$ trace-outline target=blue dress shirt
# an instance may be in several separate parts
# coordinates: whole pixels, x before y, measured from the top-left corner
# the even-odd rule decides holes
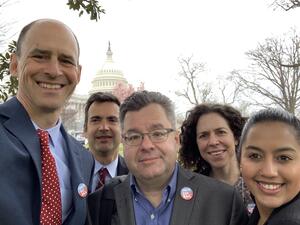
[[[154,207],[138,188],[135,178],[130,174],[130,184],[133,195],[133,202],[136,224],[137,225],[168,225],[170,221],[176,190],[177,177],[178,169],[178,165],[176,164],[173,174],[170,181],[163,191],[162,201],[157,208]]]

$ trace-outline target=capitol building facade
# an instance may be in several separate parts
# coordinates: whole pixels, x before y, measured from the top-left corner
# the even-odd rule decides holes
[[[73,94],[64,108],[62,114],[62,119],[64,126],[68,132],[72,134],[76,138],[79,140],[83,139],[83,135],[84,113],[85,104],[89,96],[94,93],[99,91],[106,92],[112,92],[117,84],[122,83],[128,85],[128,83],[124,76],[122,71],[118,68],[117,64],[113,61],[111,47],[109,41],[108,48],[106,55],[106,59],[101,68],[95,75],[92,81],[92,88],[88,91],[88,95],[79,95],[75,93]]]

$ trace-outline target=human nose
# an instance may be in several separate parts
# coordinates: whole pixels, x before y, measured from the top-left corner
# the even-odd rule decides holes
[[[50,61],[49,59],[48,67],[47,65],[46,73],[54,77],[57,76],[62,75],[62,72],[60,64],[58,60],[53,58],[52,57]]]
[[[209,135],[209,137],[208,144],[211,145],[215,145],[219,143],[219,139],[218,138],[215,134],[213,134]]]
[[[100,126],[99,124],[98,130],[109,130],[109,127],[107,122],[105,121],[101,121]]]
[[[150,138],[148,134],[144,134],[142,138],[140,146],[144,149],[148,149],[153,147],[153,143]]]
[[[263,161],[260,169],[260,173],[262,176],[269,177],[273,177],[277,175],[277,168],[275,164],[272,159],[268,159],[264,161]]]

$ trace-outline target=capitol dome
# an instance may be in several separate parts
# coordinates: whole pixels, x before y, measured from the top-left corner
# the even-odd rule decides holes
[[[93,80],[92,81],[92,86],[90,91],[89,92],[90,95],[94,93],[99,91],[106,92],[111,92],[118,83],[123,83],[127,84],[128,83],[124,76],[123,75],[122,71],[118,68],[117,64],[113,61],[112,56],[113,54],[111,50],[110,42],[109,41],[108,49],[106,54],[107,56],[106,60],[102,66],[102,67],[96,74]]]

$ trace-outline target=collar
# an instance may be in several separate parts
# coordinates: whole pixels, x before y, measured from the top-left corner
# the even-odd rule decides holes
[[[176,192],[177,177],[178,173],[178,163],[176,163],[175,168],[172,175],[170,180],[166,187],[163,190],[163,192],[168,192],[168,195],[170,199],[172,199]],[[129,176],[130,186],[134,195],[136,195],[138,193],[144,196],[140,190],[139,189],[137,185],[135,177],[130,173]]]
[[[95,175],[96,175],[101,168],[103,167],[107,168],[108,171],[110,176],[113,177],[114,177],[118,174],[117,173],[118,157],[119,159],[118,155],[115,160],[114,160],[110,163],[108,165],[104,165],[99,162],[100,161],[95,160],[94,176]]]
[[[59,138],[61,125],[62,123],[60,118],[59,120],[55,126],[51,128],[47,129],[46,128],[45,131],[47,131],[49,133],[50,139],[51,144],[55,147],[55,145],[59,143]],[[39,129],[41,129],[34,121],[32,121],[33,124],[36,130]],[[43,131],[45,129],[42,129]]]

